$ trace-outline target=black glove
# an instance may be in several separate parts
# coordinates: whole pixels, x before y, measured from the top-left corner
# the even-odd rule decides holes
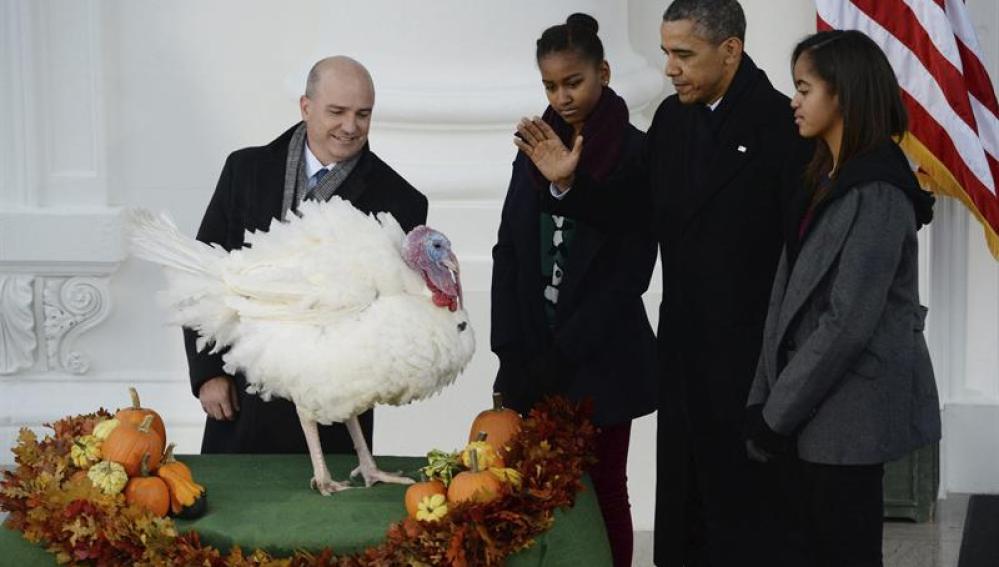
[[[756,404],[746,408],[745,437],[759,449],[772,456],[783,455],[791,452],[794,447],[795,440],[793,436],[780,434],[772,429],[766,422],[762,414],[763,404]]]

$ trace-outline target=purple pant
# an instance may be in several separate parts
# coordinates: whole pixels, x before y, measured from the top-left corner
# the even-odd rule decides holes
[[[631,426],[631,421],[625,423],[605,428],[596,437],[596,456],[598,460],[589,471],[605,523],[615,567],[630,567],[632,562],[633,548],[633,529],[627,485],[627,465]]]

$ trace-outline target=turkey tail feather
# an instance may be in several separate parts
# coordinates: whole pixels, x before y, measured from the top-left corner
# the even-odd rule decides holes
[[[157,214],[142,208],[128,210],[124,223],[133,254],[142,259],[170,268],[186,272],[198,276],[218,277],[219,260],[227,254],[224,250],[198,241],[183,234],[166,214]]]
[[[215,344],[217,348],[231,343],[238,318],[236,311],[226,303],[226,289],[222,269],[228,253],[220,247],[203,243],[183,234],[166,214],[156,214],[144,209],[138,208],[127,211],[125,227],[132,252],[137,257],[165,267],[169,286],[161,295],[161,299],[171,311],[171,322],[197,330],[201,336],[198,345],[199,350],[207,344]]]

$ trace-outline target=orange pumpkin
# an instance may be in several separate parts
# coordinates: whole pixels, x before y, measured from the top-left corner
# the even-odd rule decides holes
[[[173,455],[174,444],[170,444],[167,448],[156,475],[166,482],[170,493],[170,509],[173,514],[179,515],[191,508],[197,508],[197,504],[202,500],[205,491],[204,487],[194,482],[190,469],[183,463],[175,459]]]
[[[447,490],[442,482],[438,480],[433,480],[429,481],[419,482],[409,486],[406,491],[404,500],[406,509],[410,517],[416,518],[419,504],[425,497],[430,497],[438,494],[446,496]]]
[[[470,453],[471,461],[470,470],[458,474],[450,483],[447,494],[447,500],[456,504],[470,501],[481,503],[489,502],[500,496],[503,489],[501,481],[494,475],[488,471],[479,471],[477,455],[474,451]]]
[[[169,488],[164,480],[155,476],[149,476],[148,464],[150,459],[149,453],[145,453],[140,462],[140,475],[129,480],[124,490],[125,502],[144,508],[156,516],[165,517],[170,507],[170,499]]]
[[[104,459],[122,464],[129,477],[139,476],[141,470],[141,466],[144,455],[149,455],[148,465],[151,470],[158,468],[163,450],[163,441],[159,434],[151,430],[154,417],[148,414],[138,426],[123,422],[114,429],[104,441],[101,448]]]
[[[142,423],[146,416],[153,416],[152,429],[160,436],[163,443],[166,443],[166,434],[164,422],[157,412],[151,409],[141,407],[139,396],[136,389],[130,386],[129,393],[131,398],[132,406],[128,408],[122,408],[116,413],[115,418],[121,423],[128,423],[136,426]]]
[[[469,436],[469,442],[476,440],[481,431],[487,434],[486,442],[492,446],[501,455],[506,455],[508,449],[504,449],[513,437],[520,429],[522,418],[516,411],[503,407],[502,394],[496,391],[493,395],[494,408],[480,412],[473,422]]]

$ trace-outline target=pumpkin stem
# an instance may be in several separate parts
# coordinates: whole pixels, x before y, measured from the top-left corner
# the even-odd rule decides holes
[[[132,408],[135,409],[139,409],[141,408],[139,396],[135,387],[129,387],[129,393],[131,398]]]
[[[503,397],[501,392],[493,392],[493,409],[496,411],[500,411],[504,409],[503,402]]]
[[[479,431],[476,438],[476,441],[482,442],[486,440],[488,433],[484,431]]]
[[[470,462],[470,468],[471,472],[476,473],[480,472],[479,469],[478,456],[478,451],[473,450],[469,452]]]
[[[140,475],[143,477],[148,477],[150,472],[148,467],[149,457],[149,453],[145,452],[142,458],[140,468]]]
[[[150,414],[145,416],[143,420],[138,429],[141,433],[148,433],[151,431],[151,427],[153,422],[154,416]]]
[[[160,463],[171,463],[176,462],[173,452],[176,443],[170,443],[166,448],[163,456]]]

